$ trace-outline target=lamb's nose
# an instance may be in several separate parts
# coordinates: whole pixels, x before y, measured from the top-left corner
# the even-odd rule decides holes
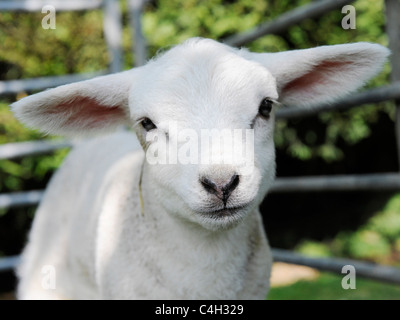
[[[224,202],[225,205],[229,197],[239,184],[239,175],[235,174],[230,178],[230,179],[221,183],[221,182],[214,181],[206,177],[201,177],[200,182],[204,188],[207,192],[215,195]]]

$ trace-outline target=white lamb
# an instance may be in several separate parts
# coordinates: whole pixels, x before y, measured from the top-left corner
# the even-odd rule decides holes
[[[243,49],[236,49],[209,39],[193,38],[163,53],[142,67],[77,83],[62,86],[27,97],[13,104],[12,109],[18,119],[29,126],[54,134],[71,136],[108,130],[125,125],[133,128],[143,148],[139,144],[134,134],[126,131],[99,137],[74,149],[52,180],[38,209],[18,273],[19,277],[18,297],[22,299],[264,299],[268,291],[272,259],[258,207],[272,184],[275,174],[275,156],[273,139],[275,102],[302,107],[331,101],[360,87],[380,70],[389,53],[387,49],[377,44],[361,43],[328,46],[278,53],[253,53]],[[199,134],[203,129],[247,129],[254,133],[254,156],[252,170],[236,162],[224,163],[215,161],[184,164],[177,162],[151,164],[144,153],[163,140],[168,145],[175,141],[180,147],[185,143],[176,137],[184,128]],[[225,149],[221,147],[199,151],[219,158]],[[234,136],[233,143],[243,143],[245,139],[241,136]],[[159,137],[151,141],[150,135]],[[165,152],[160,148],[158,156]]]

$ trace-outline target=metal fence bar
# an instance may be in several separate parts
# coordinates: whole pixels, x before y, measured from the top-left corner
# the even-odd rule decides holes
[[[99,71],[96,72],[81,74],[64,75],[56,76],[41,77],[35,78],[15,80],[4,81],[0,81],[0,95],[3,94],[17,93],[23,91],[27,91],[42,90],[48,88],[66,84],[79,81],[90,79],[97,76],[104,75],[108,73],[108,71]]]
[[[5,159],[11,159],[23,157],[49,153],[60,149],[72,147],[74,143],[66,141],[48,141],[43,140],[43,141],[22,142],[14,143],[9,143],[4,145],[0,145],[0,160]]]
[[[307,266],[323,271],[328,271],[341,274],[342,268],[346,265],[350,265],[354,266],[356,272],[356,276],[360,276],[362,277],[395,284],[400,284],[400,268],[390,267],[372,263],[357,261],[350,259],[328,258],[314,258],[294,253],[291,251],[280,249],[272,249],[272,253],[275,261],[283,262]]]
[[[102,0],[88,0],[84,1],[80,0],[67,0],[69,1],[61,0],[45,0],[47,1],[39,0],[28,0],[6,1],[1,0],[0,3],[0,11],[18,11],[37,12],[41,12],[42,7],[45,5],[52,5],[58,11],[77,11],[86,10],[97,9],[101,7],[103,2]]]
[[[297,24],[306,19],[310,19],[318,17],[328,12],[342,7],[347,4],[351,3],[355,0],[326,0],[322,1],[314,1],[308,5],[302,6],[287,12],[278,17],[277,19],[260,25],[252,30],[229,37],[224,40],[225,43],[234,46],[242,46],[263,36],[269,34],[278,34],[285,31],[290,27]]]
[[[33,190],[35,191],[20,192],[16,192],[10,193],[0,194],[0,209],[6,209],[12,207],[23,207],[37,205],[41,200],[43,196],[44,192],[43,190]]]
[[[122,15],[119,1],[111,0],[105,0],[104,5],[104,33],[109,53],[110,61],[110,72],[115,73],[123,70],[123,62],[122,39]]]
[[[134,58],[134,64],[136,67],[141,66],[145,64],[147,59],[147,47],[145,38],[143,34],[141,21],[143,8],[147,0],[130,0],[128,1],[130,16],[130,20],[131,28],[133,31],[133,52],[135,53]]]
[[[391,64],[392,68],[391,73],[391,82],[400,81],[400,0],[385,0],[386,12],[386,29],[389,40],[389,47],[392,53],[390,59]],[[397,150],[399,168],[400,170],[400,97],[397,97],[396,104],[396,113],[395,126],[396,130]]]
[[[276,114],[277,119],[286,118],[284,119],[303,117],[312,116],[322,112],[333,111],[341,111],[366,104],[383,102],[390,100],[400,99],[400,81],[391,84],[348,96],[333,103],[321,105],[310,108],[297,108],[293,106],[289,106],[286,108],[279,109]]]
[[[383,173],[379,174],[349,175],[326,176],[306,177],[287,177],[277,178],[272,186],[270,193],[285,192],[321,192],[344,191],[387,191],[400,190],[400,173]]]

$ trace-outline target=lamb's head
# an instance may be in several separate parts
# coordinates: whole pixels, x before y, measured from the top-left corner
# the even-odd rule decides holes
[[[273,105],[278,97],[275,80],[268,70],[257,63],[241,57],[236,50],[211,40],[194,39],[172,49],[147,65],[140,84],[132,88],[130,103],[132,107],[131,114],[138,135],[146,151],[147,159],[152,165],[147,166],[148,177],[159,192],[168,211],[209,228],[227,227],[234,225],[259,203],[273,179],[275,170],[275,162],[273,140]]]
[[[107,129],[126,124],[134,128],[146,153],[144,170],[146,179],[153,185],[151,196],[163,206],[167,212],[211,230],[235,226],[259,205],[272,183],[275,173],[275,157],[273,137],[274,123],[274,112],[278,103],[308,106],[335,99],[358,88],[379,71],[388,54],[388,50],[376,44],[362,43],[331,46],[279,53],[252,53],[244,49],[238,50],[212,40],[195,38],[179,45],[160,55],[143,67],[78,83],[62,86],[22,99],[13,105],[13,110],[19,119],[29,125],[51,133],[70,135],[79,132],[91,132]]]

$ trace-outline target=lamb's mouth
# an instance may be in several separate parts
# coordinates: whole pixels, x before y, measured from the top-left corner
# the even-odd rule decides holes
[[[232,207],[228,206],[221,208],[212,210],[212,208],[204,208],[195,211],[198,218],[197,222],[200,222],[201,225],[207,229],[215,231],[216,230],[233,228],[238,225],[243,221],[250,211],[253,206],[250,205],[250,202],[242,205]]]
[[[200,214],[209,218],[212,218],[217,220],[222,218],[233,217],[238,216],[243,214],[245,210],[248,206],[247,204],[244,205],[232,207],[225,207],[220,209],[214,210],[203,210],[199,212]]]

